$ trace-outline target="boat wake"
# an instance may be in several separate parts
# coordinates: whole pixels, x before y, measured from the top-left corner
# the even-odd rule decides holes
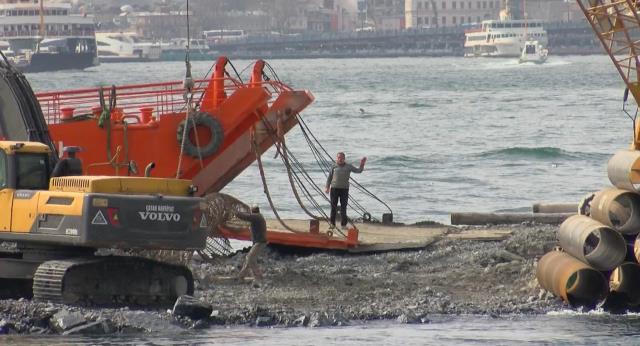
[[[550,59],[543,63],[539,63],[529,62],[519,63],[518,58],[507,59],[499,58],[494,61],[485,63],[483,67],[488,70],[510,69],[517,68],[545,68],[558,66],[562,66],[571,64],[571,62],[560,58],[555,57]]]

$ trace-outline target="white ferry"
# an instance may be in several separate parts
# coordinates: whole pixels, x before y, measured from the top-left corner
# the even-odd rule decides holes
[[[17,64],[27,72],[38,72],[71,69],[83,69],[98,64],[94,26],[94,17],[81,14],[71,14],[72,6],[69,0],[47,4],[35,0],[18,2],[9,0],[0,0],[0,40],[8,42],[10,47],[6,51],[17,58],[25,59],[26,63]]]
[[[465,35],[464,51],[465,57],[520,57],[526,41],[536,40],[543,48],[547,46],[548,42],[548,37],[541,21],[529,20],[484,20],[479,28],[466,30]]]
[[[100,62],[108,63],[111,62],[142,62],[159,60],[162,49],[161,44],[156,42],[146,41],[140,38],[136,32],[95,32],[96,37]]]

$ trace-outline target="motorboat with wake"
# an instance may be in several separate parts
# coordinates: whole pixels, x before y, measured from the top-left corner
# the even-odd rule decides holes
[[[519,64],[526,63],[534,63],[539,64],[543,63],[547,60],[548,54],[548,49],[544,48],[538,41],[534,40],[535,41],[526,41],[523,49],[519,59]]]

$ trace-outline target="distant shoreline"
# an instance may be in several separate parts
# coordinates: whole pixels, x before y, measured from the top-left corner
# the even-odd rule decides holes
[[[463,57],[462,51],[448,51],[436,50],[414,51],[397,51],[360,52],[303,52],[277,53],[269,51],[241,52],[235,51],[213,51],[209,52],[205,55],[199,54],[190,56],[190,61],[210,61],[214,60],[219,56],[226,56],[232,59],[352,59],[356,58],[360,59],[373,58],[401,58],[406,57],[410,58],[421,57]],[[600,47],[549,47],[549,57],[558,56],[583,55],[605,55]],[[143,62],[148,63],[174,61],[184,61],[184,57],[175,56],[171,58],[163,58],[156,60],[142,59],[139,61],[132,60],[126,62]],[[516,57],[485,57],[488,59],[507,59]],[[107,64],[116,63],[122,61],[102,61],[101,59],[100,64]]]

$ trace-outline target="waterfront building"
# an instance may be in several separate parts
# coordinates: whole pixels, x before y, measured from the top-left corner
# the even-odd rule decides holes
[[[166,13],[160,12],[134,12],[128,15],[132,27],[138,36],[151,39],[160,40],[169,40],[169,39],[186,35],[185,24],[186,26],[186,12],[180,11],[171,11]]]
[[[484,20],[493,19],[497,19],[502,6],[502,0],[405,0],[405,18],[406,28],[418,29],[429,28],[449,27],[467,25],[474,23],[479,23]]]
[[[375,30],[380,30],[384,31],[391,30],[400,30],[405,28],[405,4],[406,0],[366,0],[366,18],[372,23]]]

